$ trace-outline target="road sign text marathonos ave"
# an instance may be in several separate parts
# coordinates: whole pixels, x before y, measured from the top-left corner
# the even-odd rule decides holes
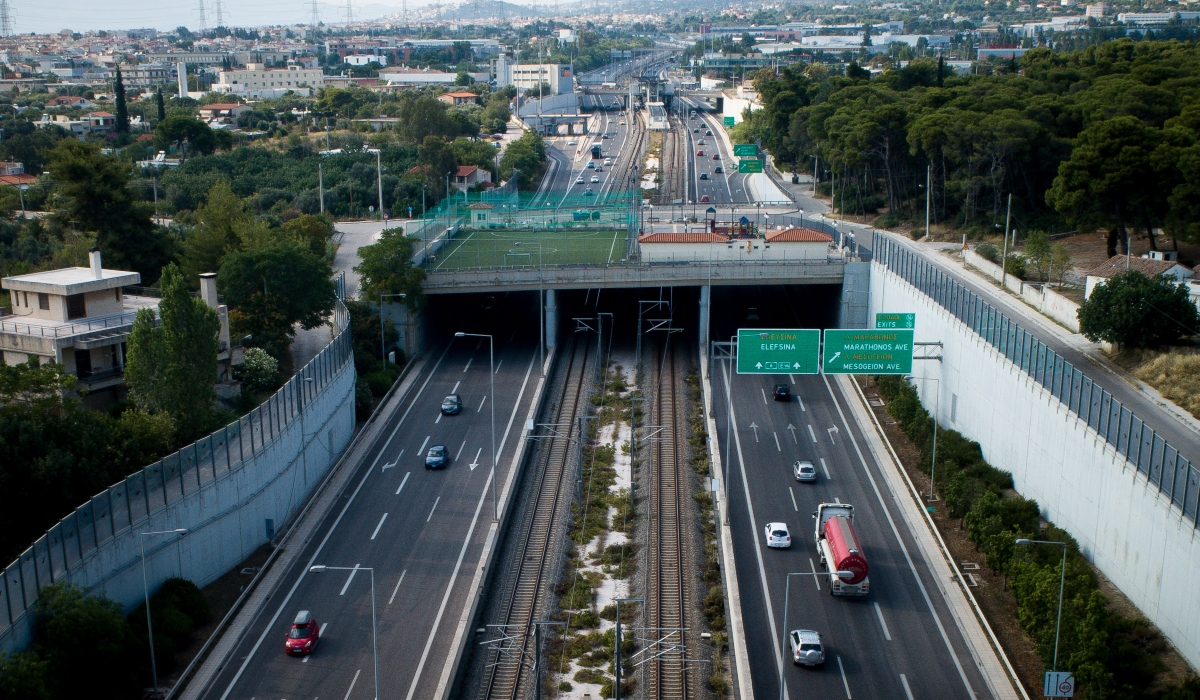
[[[816,374],[819,370],[820,329],[739,329],[737,339],[737,373],[742,374]]]
[[[914,330],[861,330],[827,329],[824,334],[823,371],[828,374],[908,374],[912,372]]]

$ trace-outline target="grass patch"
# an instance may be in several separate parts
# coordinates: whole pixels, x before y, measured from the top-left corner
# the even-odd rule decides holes
[[[1134,371],[1135,376],[1156,389],[1166,398],[1195,417],[1200,418],[1200,354],[1192,352],[1174,350],[1166,353],[1142,352],[1144,359]]]

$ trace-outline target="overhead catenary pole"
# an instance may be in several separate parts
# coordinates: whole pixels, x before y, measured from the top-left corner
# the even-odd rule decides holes
[[[1012,195],[1011,192],[1008,196],[1007,212],[1006,216],[1005,233],[1001,262],[1002,274],[1001,285],[1003,289],[1006,285],[1007,261],[1009,231],[1011,223],[1011,209]]]

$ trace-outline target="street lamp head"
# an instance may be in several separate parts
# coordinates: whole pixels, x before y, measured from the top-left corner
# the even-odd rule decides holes
[[[188,532],[188,528],[178,528],[174,530],[174,532],[179,534],[183,534]]]
[[[310,567],[310,573],[321,573],[326,571],[327,567],[324,565],[315,565]]]
[[[1015,540],[1015,544],[1020,545],[1027,545],[1032,543],[1032,540],[1025,538],[1019,538]]]
[[[466,334],[463,332],[456,332],[455,335],[455,337],[462,338],[460,337],[465,337]]]

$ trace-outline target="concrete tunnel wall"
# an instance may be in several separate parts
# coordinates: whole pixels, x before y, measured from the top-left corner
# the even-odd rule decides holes
[[[869,312],[916,312],[916,341],[942,341],[943,361],[914,361],[913,373],[924,405],[940,422],[979,442],[985,458],[995,467],[1012,472],[1017,491],[1027,498],[1036,499],[1044,516],[1069,532],[1078,542],[1082,553],[1152,621],[1195,668],[1200,665],[1200,532],[1138,469],[1046,389],[939,304],[881,265],[871,264]]]

